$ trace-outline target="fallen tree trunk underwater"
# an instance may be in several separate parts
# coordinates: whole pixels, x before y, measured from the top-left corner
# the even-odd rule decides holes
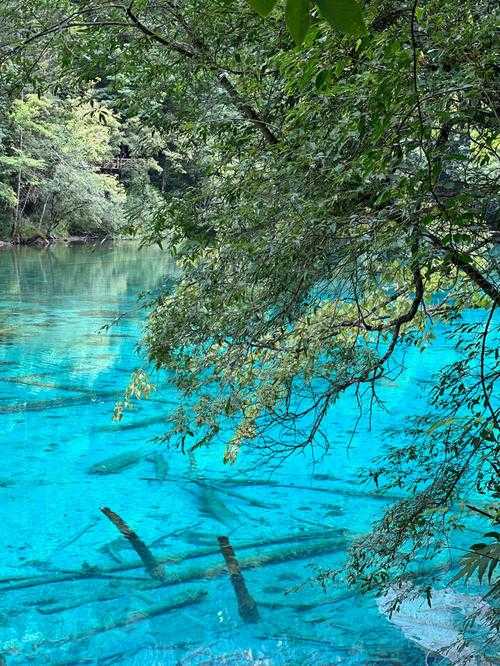
[[[51,377],[50,373],[46,373],[37,375],[14,377],[0,377],[0,381],[21,385],[54,390],[59,390],[67,392],[76,393],[82,395],[89,395],[95,398],[103,398],[116,397],[120,395],[119,389],[112,391],[92,388],[92,387],[62,384],[56,382],[44,381],[40,378],[45,375]]]
[[[145,457],[147,461],[152,463],[154,468],[156,480],[162,482],[167,480],[168,476],[169,467],[167,461],[161,452],[156,451]]]
[[[51,400],[44,400],[25,402],[13,403],[4,405],[0,405],[0,414],[17,413],[21,413],[35,411],[43,411],[51,409],[57,409],[72,406],[91,404],[97,402],[102,402],[106,401],[111,402],[116,399],[116,393],[108,397],[101,395],[94,398],[91,396],[82,397],[78,396],[74,396],[62,398],[55,398]]]
[[[165,576],[164,569],[154,556],[146,545],[130,527],[123,520],[120,516],[107,507],[102,507],[101,511],[115,526],[128,541],[139,556],[144,564],[145,568],[153,579],[164,580]]]
[[[265,502],[248,497],[240,493],[231,490],[224,485],[219,483],[210,483],[209,487],[223,494],[241,500],[254,507],[266,509],[280,508],[280,504]],[[197,479],[191,479],[192,483],[199,486],[208,486],[207,482]]]
[[[245,558],[239,562],[239,570],[243,570],[275,565],[337,552],[345,547],[345,541],[339,542],[332,541],[319,544],[308,545],[302,548],[281,550],[270,554]],[[222,576],[228,570],[225,563],[203,568],[195,568],[166,578],[162,581],[157,582],[146,580],[143,584],[119,591],[117,590],[114,598],[135,592],[159,590],[165,587],[180,585],[197,581],[205,581]],[[60,607],[61,612],[89,603],[93,603],[88,597],[77,604],[71,604],[70,608]],[[300,611],[310,609],[308,604],[286,604],[286,606]],[[93,602],[108,601],[112,599],[108,592],[100,596],[96,595]],[[49,614],[45,608],[41,614]],[[277,603],[271,605],[277,608]],[[262,604],[270,607],[270,604]],[[351,596],[357,593],[353,592]]]
[[[99,461],[90,466],[87,470],[87,474],[92,475],[105,475],[116,474],[137,464],[143,459],[146,454],[145,450],[140,449],[140,450],[129,451],[123,452]]]
[[[329,487],[308,486],[296,484],[288,484],[270,480],[250,480],[228,479],[223,483],[232,486],[243,486],[247,487],[256,486],[266,486],[278,489],[289,489],[323,493],[348,497],[367,498],[386,501],[399,501],[405,498],[401,495],[389,494],[384,494],[379,491],[365,491],[335,486]]]
[[[105,624],[96,626],[86,631],[75,634],[69,635],[60,639],[49,640],[49,639],[37,644],[37,646],[58,645],[87,639],[99,634],[120,628],[176,610],[181,608],[199,603],[208,593],[203,590],[193,591],[168,603],[155,606],[144,609],[140,609]]]
[[[238,562],[229,540],[226,536],[218,536],[219,545],[226,564],[237,599],[240,617],[247,623],[256,623],[259,619],[259,614],[256,602],[249,593]]]
[[[108,577],[114,574],[136,569],[144,566],[143,561],[129,562],[101,569],[95,566],[87,566],[81,570],[64,572],[50,576],[42,575],[31,577],[14,578],[5,580],[15,580],[14,584],[10,584],[0,587],[1,592],[11,591],[55,583],[70,582],[87,579]],[[325,538],[329,533],[333,536],[345,535],[345,530],[334,530],[308,532],[269,539],[243,543],[237,546],[238,550],[260,549],[275,545],[281,545]],[[171,563],[176,564],[186,561],[220,554],[219,546],[213,548],[199,549],[182,554],[159,557],[155,558],[159,564]],[[345,538],[338,539],[339,550],[341,544],[343,548],[347,543]]]
[[[74,609],[89,604],[111,601],[115,600],[123,596],[160,589],[164,587],[200,580],[215,578],[223,574],[226,568],[224,565],[198,569],[193,569],[159,583],[144,579],[140,580],[141,585],[130,586],[125,584],[122,588],[109,589],[101,593],[75,597],[73,601],[58,605],[56,597],[40,601],[36,606],[39,613],[47,615]],[[247,558],[239,563],[240,571],[261,566],[279,564],[289,561],[304,559],[308,557],[337,552],[343,547],[328,543],[310,546],[293,551],[287,549],[264,556]],[[321,601],[305,602],[291,602],[278,600],[260,599],[259,607],[273,609],[291,609],[297,612],[305,612],[351,600],[360,593],[356,588],[330,593],[327,598]],[[452,572],[456,565],[442,564],[431,565],[422,570],[408,574],[408,579],[417,582],[436,573]],[[290,590],[280,595],[285,599],[287,594],[294,591]],[[116,581],[129,582],[124,578],[115,578]]]

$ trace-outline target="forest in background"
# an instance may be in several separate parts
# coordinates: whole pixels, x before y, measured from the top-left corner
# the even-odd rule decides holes
[[[120,109],[120,96],[109,81],[103,83],[99,77],[88,81],[76,91],[72,89],[59,90],[48,73],[39,86],[32,85],[29,79],[21,84],[15,79],[11,89],[8,85],[1,91],[3,104],[0,110],[0,238],[9,242],[46,244],[60,238],[115,238],[133,235],[139,228],[146,229],[153,216],[165,201],[167,192],[192,179],[192,174],[170,162],[172,147],[161,125],[155,127],[147,125],[134,109]],[[3,74],[13,72],[12,65],[4,65]],[[44,65],[49,68],[52,62],[49,56]]]
[[[425,353],[439,326],[445,325],[460,357],[436,378],[425,414],[416,413],[365,476],[382,489],[405,489],[409,498],[390,509],[371,534],[352,543],[345,571],[325,574],[325,581],[341,575],[364,589],[382,588],[401,580],[418,552],[431,558],[471,512],[484,517],[484,537],[467,552],[460,575],[483,582],[490,601],[498,596],[499,524],[498,448],[499,428],[497,307],[500,303],[498,264],[499,105],[495,7],[492,2],[446,1],[289,2],[285,14],[281,2],[224,0],[208,2],[138,0],[129,4],[106,1],[37,0],[25,5],[10,1],[0,4],[0,19],[6,27],[0,47],[2,111],[1,196],[6,235],[41,233],[122,233],[138,235],[142,242],[169,246],[183,272],[175,289],[159,296],[150,318],[145,342],[152,362],[168,371],[184,397],[164,438],[184,452],[215,444],[230,465],[243,447],[252,447],[273,464],[296,453],[329,446],[329,434],[321,429],[324,416],[346,390],[363,405],[376,403],[378,383],[400,371],[395,354],[411,344]],[[101,171],[104,162],[124,153],[138,165],[125,179]],[[128,389],[125,403],[152,390],[142,372]],[[485,315],[471,323],[462,318],[471,307]],[[491,631],[498,630],[498,614],[492,608]]]
[[[16,242],[49,241],[57,237],[74,236],[116,236],[122,233],[129,213],[142,207],[140,218],[144,222],[161,200],[160,189],[151,184],[150,172],[162,174],[155,157],[160,149],[153,132],[134,126],[134,122],[121,123],[108,106],[96,101],[92,91],[83,98],[63,100],[50,94],[40,95],[31,92],[5,106],[0,118],[0,232],[3,238]],[[121,161],[119,157],[125,149],[129,158],[117,174]],[[140,157],[134,157],[139,143],[141,152]]]

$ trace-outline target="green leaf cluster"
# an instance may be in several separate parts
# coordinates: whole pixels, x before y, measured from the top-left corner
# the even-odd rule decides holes
[[[311,10],[316,6],[321,16],[334,28],[345,35],[360,36],[366,31],[362,7],[357,0],[315,0],[313,4],[308,0],[286,0],[285,19],[288,30],[296,44],[300,45],[304,40],[310,26]],[[268,16],[277,4],[277,0],[247,0],[253,9],[263,17]]]

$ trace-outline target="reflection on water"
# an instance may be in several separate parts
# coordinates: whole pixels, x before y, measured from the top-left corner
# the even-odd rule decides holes
[[[316,568],[341,564],[349,539],[365,530],[390,502],[359,483],[356,471],[382,446],[382,428],[405,416],[402,406],[416,404],[415,386],[428,380],[437,360],[445,362],[442,344],[424,357],[407,355],[409,370],[395,386],[384,387],[387,411],[378,413],[373,430],[362,424],[350,440],[357,413],[351,397],[339,402],[326,424],[333,450],[318,468],[309,458],[296,457],[271,475],[248,455],[231,470],[221,464],[221,450],[208,450],[193,461],[152,441],[165,430],[165,414],[178,398],[163,376],[154,376],[160,390],[117,425],[111,419],[114,404],[127,382],[130,371],[145,364],[136,347],[145,313],[138,307],[137,294],[157,287],[176,272],[160,251],[119,244],[112,246],[5,250],[0,253],[0,411],[3,455],[0,462],[1,578],[0,650],[9,664],[333,664],[423,664],[425,656],[379,614],[375,600],[337,586],[325,592],[308,582]],[[260,621],[244,623],[216,537],[229,536],[244,575],[247,592],[255,600]],[[104,505],[123,518],[146,548],[137,555],[137,542],[124,536],[99,510]],[[163,576],[148,576],[148,563],[163,567]]]

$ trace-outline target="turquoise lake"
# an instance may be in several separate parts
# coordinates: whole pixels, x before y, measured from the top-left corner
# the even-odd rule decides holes
[[[154,440],[166,430],[165,417],[179,401],[165,374],[151,373],[157,390],[118,423],[112,421],[113,407],[127,385],[132,370],[148,366],[138,347],[146,315],[137,298],[175,276],[175,268],[165,253],[125,243],[99,246],[56,246],[46,250],[23,248],[0,251],[0,406],[2,453],[0,464],[1,579],[0,652],[7,664],[237,665],[426,664],[426,655],[379,613],[374,597],[362,596],[335,583],[325,591],[312,580],[318,569],[341,565],[349,540],[364,532],[395,498],[377,495],[358,471],[388,444],[386,430],[425,406],[426,392],[434,372],[452,358],[454,352],[443,332],[424,355],[411,348],[404,356],[405,371],[382,387],[383,409],[376,406],[371,424],[365,416],[359,422],[356,401],[348,394],[333,407],[324,426],[331,447],[326,455],[306,451],[273,470],[247,451],[232,468],[222,465],[222,448],[214,446],[193,458]],[[243,623],[217,542],[218,535],[228,536],[243,567],[246,586],[258,605],[260,620],[252,625]],[[151,580],[132,548],[100,511],[104,505],[119,514],[164,563],[166,580],[160,588]],[[117,456],[114,470],[98,464]]]

